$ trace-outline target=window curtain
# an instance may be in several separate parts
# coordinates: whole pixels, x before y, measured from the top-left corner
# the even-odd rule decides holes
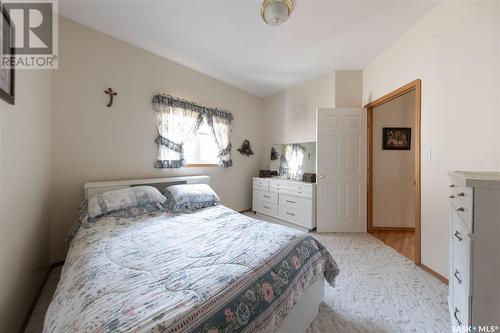
[[[219,166],[223,168],[227,168],[232,166],[232,160],[231,155],[232,145],[230,141],[231,129],[231,119],[223,117],[218,117],[211,114],[207,116],[207,122],[209,126],[212,130],[214,138],[219,149],[218,157],[220,161]]]
[[[153,107],[157,114],[158,136],[155,141],[158,146],[158,157],[154,167],[159,168],[178,168],[185,165],[183,145],[192,135],[196,135],[198,129],[204,119],[211,128],[216,143],[220,150],[218,156],[220,160],[219,166],[226,168],[232,166],[231,153],[232,146],[230,141],[231,125],[233,118],[231,113],[220,109],[204,107],[195,103],[167,95],[162,95],[158,94],[153,97]]]

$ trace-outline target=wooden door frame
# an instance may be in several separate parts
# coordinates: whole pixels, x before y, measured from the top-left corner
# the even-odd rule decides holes
[[[373,109],[386,103],[411,91],[415,91],[415,118],[414,139],[415,175],[415,264],[421,266],[421,80],[417,79],[369,103],[365,107],[367,110],[367,202],[367,232],[373,232],[373,165]]]

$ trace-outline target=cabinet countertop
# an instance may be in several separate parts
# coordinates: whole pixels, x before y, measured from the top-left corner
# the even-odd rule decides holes
[[[500,189],[500,172],[494,171],[451,171],[447,173],[454,181],[458,181],[460,183],[459,185],[470,187],[479,188],[487,188]]]
[[[294,183],[311,184],[315,184],[317,183],[306,182],[301,180],[297,180],[285,178],[275,177],[255,177],[253,178],[259,179],[272,180],[277,181],[290,182]]]

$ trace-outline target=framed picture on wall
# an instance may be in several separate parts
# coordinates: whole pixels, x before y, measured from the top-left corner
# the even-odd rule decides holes
[[[11,46],[11,39],[14,35],[14,25],[8,14],[7,10],[3,7],[0,1],[0,11],[2,12],[0,28],[1,29],[0,44],[0,98],[13,105],[15,102],[14,88],[15,90],[15,70],[14,66],[7,68],[2,65],[4,59],[7,59],[14,55]]]
[[[382,144],[382,150],[411,150],[411,128],[407,128],[383,127]]]

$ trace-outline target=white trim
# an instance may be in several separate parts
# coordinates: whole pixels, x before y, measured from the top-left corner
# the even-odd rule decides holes
[[[161,190],[165,187],[170,184],[210,184],[210,177],[202,175],[203,176],[192,176],[172,177],[162,178],[142,179],[120,180],[109,181],[91,182],[84,183],[85,198],[88,199],[96,194],[112,190],[141,185],[150,185],[156,187]]]

